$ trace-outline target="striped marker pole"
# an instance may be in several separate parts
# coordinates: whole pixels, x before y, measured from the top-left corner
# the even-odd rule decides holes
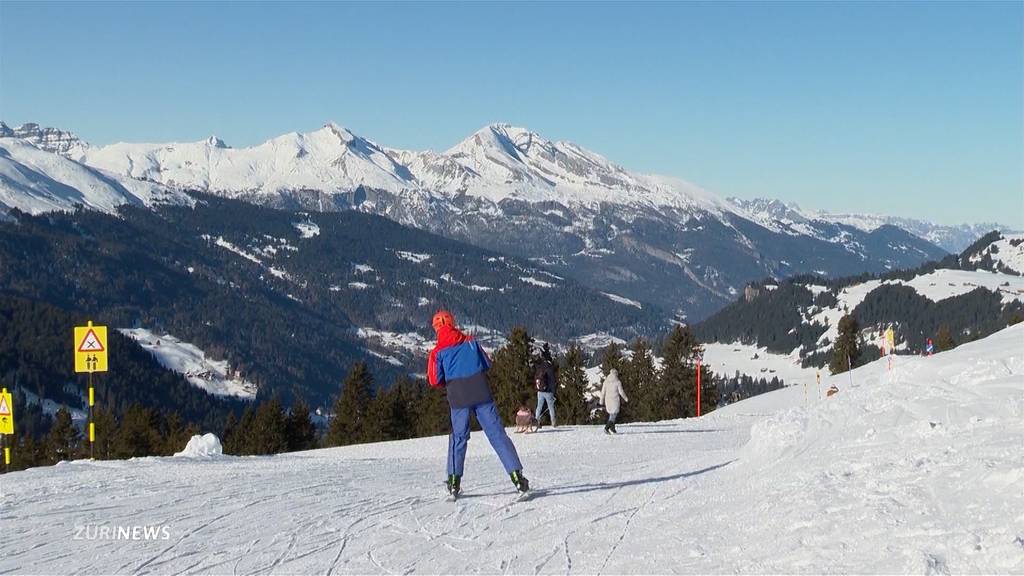
[[[699,356],[697,359],[697,372],[696,379],[697,397],[696,416],[699,417],[701,416],[701,359]]]
[[[94,451],[95,427],[93,410],[94,402],[94,389],[92,379],[92,371],[89,374],[89,433],[90,453],[90,459],[94,459]]]

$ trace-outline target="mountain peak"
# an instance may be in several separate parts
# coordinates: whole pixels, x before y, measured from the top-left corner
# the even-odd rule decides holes
[[[215,135],[211,135],[211,136],[207,138],[205,142],[207,146],[214,148],[220,148],[224,149],[228,148],[228,147],[223,140]]]
[[[323,130],[327,131],[335,136],[344,143],[350,142],[358,138],[352,131],[341,125],[330,120],[329,122],[325,123],[322,129]]]
[[[36,123],[24,123],[16,128],[10,128],[6,123],[0,122],[0,137],[11,137],[26,140],[38,148],[70,158],[76,158],[82,155],[89,145],[72,132],[66,131],[51,127],[42,127]]]

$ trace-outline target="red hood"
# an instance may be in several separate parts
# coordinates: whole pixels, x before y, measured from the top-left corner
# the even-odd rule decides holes
[[[452,326],[442,326],[440,330],[437,333],[437,343],[435,349],[441,349],[460,344],[470,339],[471,338]]]

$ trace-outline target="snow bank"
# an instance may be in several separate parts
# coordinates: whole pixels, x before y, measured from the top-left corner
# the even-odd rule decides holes
[[[218,437],[212,433],[208,433],[203,435],[194,435],[188,442],[183,451],[174,454],[174,457],[199,458],[205,458],[217,456],[221,456],[223,453],[222,445]]]

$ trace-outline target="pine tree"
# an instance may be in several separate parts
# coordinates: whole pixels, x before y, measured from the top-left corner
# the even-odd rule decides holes
[[[353,367],[345,380],[341,394],[334,405],[332,418],[326,440],[328,446],[337,446],[365,442],[371,429],[368,420],[368,410],[372,399],[373,379],[365,362],[357,362]]]
[[[569,424],[586,424],[589,419],[589,409],[587,395],[588,382],[584,368],[582,351],[575,342],[570,347],[562,361],[558,372],[557,403],[559,419]]]
[[[676,325],[663,344],[662,353],[664,364],[660,375],[657,395],[650,403],[653,419],[660,420],[694,416],[696,412],[696,359],[702,354],[702,350],[691,328]]]
[[[126,410],[114,439],[114,452],[117,458],[127,459],[126,458],[150,456],[159,454],[163,444],[163,440],[156,424],[153,412],[149,409],[139,404],[133,404]]]
[[[286,415],[279,399],[276,395],[268,401],[260,405],[256,412],[251,433],[251,453],[262,455],[274,454],[285,452],[288,447],[288,441],[286,427]]]
[[[829,364],[830,371],[833,375],[848,371],[851,366],[856,368],[861,352],[861,347],[859,341],[859,334],[860,328],[855,316],[846,313],[840,320],[838,324],[838,336],[833,346],[832,357]]]
[[[108,409],[101,406],[95,406],[93,410],[93,418],[95,434],[95,441],[93,447],[94,458],[101,460],[106,460],[114,458],[114,441],[117,431],[117,422],[112,412]]]
[[[65,407],[61,407],[54,416],[53,422],[47,442],[48,453],[46,458],[53,463],[73,459],[78,451],[80,443],[80,435],[73,423],[70,411]]]
[[[534,390],[533,379],[535,362],[531,352],[533,341],[524,327],[514,327],[505,346],[495,352],[491,369],[488,373],[488,377],[499,414],[505,419],[511,418],[524,394],[528,395]]]
[[[420,379],[417,383],[419,401],[417,403],[415,413],[415,426],[416,436],[421,437],[446,434],[450,431],[450,410],[445,389],[430,387]]]
[[[308,405],[300,397],[290,409],[285,425],[288,451],[300,451],[312,449],[316,446],[316,429],[311,419]]]
[[[621,345],[616,342],[611,342],[601,351],[601,368],[602,376],[606,377],[613,368],[621,373],[623,360]]]
[[[700,368],[701,380],[701,395],[700,399],[701,415],[709,413],[718,407],[720,398],[719,380],[713,372],[708,369],[706,365],[701,364]]]
[[[934,345],[937,352],[941,352],[951,350],[957,346],[957,344],[953,338],[951,330],[947,324],[944,324],[939,327],[934,340]]]
[[[388,389],[380,392],[371,404],[370,410],[371,434],[374,440],[394,440],[412,438],[415,431],[415,393],[412,389],[412,385],[406,377],[402,376]]]
[[[164,421],[164,439],[163,446],[160,452],[163,455],[170,455],[182,451],[186,446],[191,437],[190,431],[182,419],[179,413],[175,411],[170,414]]]
[[[223,445],[224,451],[229,454],[236,455],[248,455],[257,454],[251,440],[255,422],[255,410],[252,404],[247,404],[242,413],[241,417],[233,427],[227,443]]]
[[[30,435],[22,437],[20,445],[16,445],[18,449],[12,450],[12,463],[9,470],[21,470],[36,466],[42,465],[46,463],[45,450],[40,448],[40,444]]]
[[[235,416],[234,412],[229,412],[224,425],[222,435],[222,447],[225,454],[238,454],[238,452],[233,449],[235,440],[234,439],[236,430],[238,426],[238,422]]]
[[[648,343],[642,338],[636,338],[630,348],[632,354],[628,360],[621,360],[620,377],[625,393],[631,399],[628,404],[624,403],[619,416],[623,422],[652,420],[652,415],[657,412],[657,385],[658,374],[654,364],[652,349]]]

